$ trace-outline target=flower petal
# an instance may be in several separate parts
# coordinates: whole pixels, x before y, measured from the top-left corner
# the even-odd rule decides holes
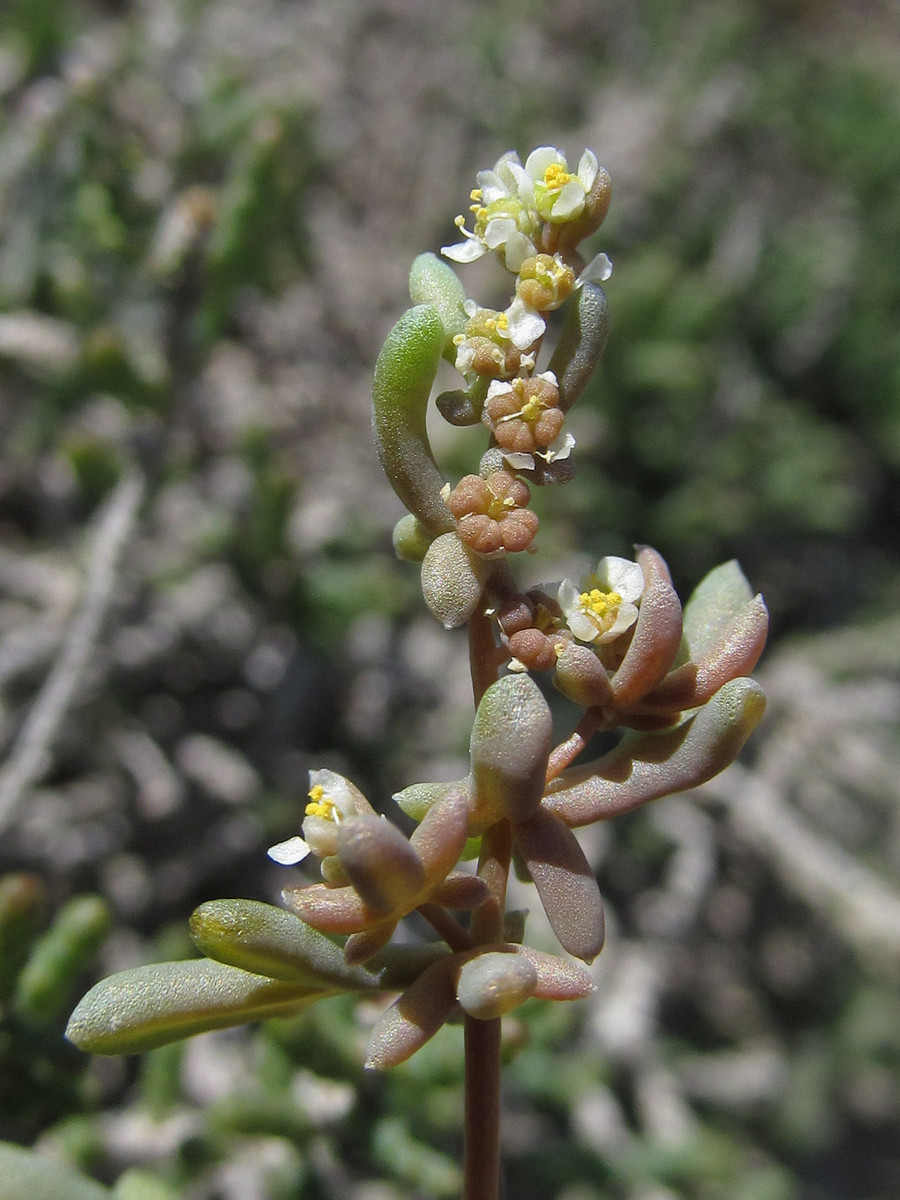
[[[544,319],[534,310],[528,307],[518,296],[506,311],[509,337],[516,348],[522,350],[527,348],[544,333],[546,326]]]
[[[441,247],[441,254],[453,261],[465,264],[478,260],[487,252],[486,246],[479,240],[469,236],[463,242]]]
[[[311,849],[301,836],[295,836],[267,848],[267,855],[274,861],[282,865],[295,865],[300,862],[311,853]]]

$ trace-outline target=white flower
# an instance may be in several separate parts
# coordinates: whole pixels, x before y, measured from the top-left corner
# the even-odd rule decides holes
[[[541,147],[529,153],[524,170],[531,182],[534,207],[543,220],[553,223],[563,223],[579,216],[584,209],[586,197],[594,183],[599,169],[596,157],[589,149],[584,151],[575,174],[569,172],[566,158],[554,147]]]
[[[517,349],[525,349],[545,333],[546,321],[542,315],[517,295],[505,312],[508,336]],[[606,253],[598,253],[586,266],[575,280],[574,289],[579,289],[587,282],[606,282],[612,274],[612,264]]]
[[[534,239],[539,231],[539,222],[533,203],[533,182],[523,169],[516,155],[512,151],[499,159],[492,170],[484,170],[477,173],[476,186],[470,197],[473,202],[470,209],[475,219],[474,232],[465,229],[465,217],[461,215],[454,221],[464,238],[462,242],[441,248],[441,253],[451,260],[462,263],[474,262],[489,251],[502,251],[507,268],[516,273],[523,260],[536,253]]]
[[[547,464],[569,458],[576,443],[574,436],[564,429],[551,444],[542,451],[535,451],[534,455],[523,452],[504,453],[503,458],[515,471],[529,471],[535,469],[535,457],[539,457]]]
[[[644,588],[643,572],[637,563],[619,557],[609,556],[600,561],[596,570],[577,588],[570,580],[564,580],[559,588],[558,599],[570,630],[578,640],[590,643],[604,644],[614,640],[630,629],[637,619],[639,602]]]
[[[296,836],[270,847],[267,853],[275,861],[282,865],[296,865],[311,853],[323,858],[336,853],[338,828],[342,820],[359,815],[359,809],[348,781],[342,776],[329,770],[312,770],[309,774],[309,800],[302,825],[304,837]]]

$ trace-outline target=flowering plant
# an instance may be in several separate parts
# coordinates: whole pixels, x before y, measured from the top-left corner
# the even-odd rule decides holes
[[[511,153],[479,175],[472,195],[473,229],[456,219],[464,240],[443,248],[444,257],[462,265],[492,253],[514,278],[512,301],[502,312],[471,301],[453,269],[432,253],[417,257],[410,272],[411,307],[392,329],[375,365],[373,432],[384,471],[407,511],[393,532],[398,558],[420,564],[424,602],[445,628],[467,627],[475,707],[468,775],[456,781],[413,783],[394,798],[416,827],[410,837],[376,811],[353,783],[330,770],[313,770],[301,833],[269,849],[273,860],[290,867],[310,857],[318,862],[320,881],[284,887],[285,909],[245,899],[206,902],[192,915],[191,934],[204,958],[137,968],[102,981],[77,1005],[67,1034],[77,1045],[100,1054],[132,1053],[202,1031],[291,1013],[338,992],[398,993],[372,1030],[366,1065],[386,1069],[411,1057],[447,1020],[462,1014],[466,1032],[465,1186],[468,1200],[498,1196],[500,1018],[530,997],[561,1001],[587,996],[595,986],[585,967],[600,953],[604,938],[603,904],[593,870],[572,830],[706,781],[731,762],[762,715],[765,697],[749,676],[764,646],[768,614],[734,562],[712,570],[682,609],[663,558],[649,546],[637,547],[634,560],[606,556],[588,578],[536,589],[521,588],[512,569],[516,554],[534,551],[540,522],[530,505],[532,488],[563,484],[572,477],[577,447],[564,423],[603,351],[608,325],[604,282],[612,267],[603,253],[586,265],[577,248],[604,221],[611,181],[588,150],[573,173],[557,149],[541,146],[522,163]],[[463,384],[436,397],[437,410],[454,426],[485,426],[489,442],[475,470],[454,483],[444,478],[427,437],[426,412],[442,358],[459,370]],[[553,954],[524,945],[524,918],[506,910],[507,879],[514,852],[535,889],[563,953]],[[579,711],[574,728],[559,737],[540,681],[555,685]],[[399,923],[415,911],[434,928],[436,939],[417,945],[393,940]],[[557,344],[539,371],[549,312],[569,307]],[[617,744],[599,757],[576,763],[598,731],[619,731]]]

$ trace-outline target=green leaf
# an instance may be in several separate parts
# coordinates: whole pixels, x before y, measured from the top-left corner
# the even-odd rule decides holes
[[[409,273],[409,293],[414,304],[431,304],[439,313],[445,332],[444,353],[454,362],[456,351],[452,338],[463,332],[467,319],[464,307],[467,298],[464,287],[452,268],[432,253],[422,253],[414,260]]]
[[[0,1192],[5,1200],[110,1200],[112,1193],[106,1188],[69,1168],[22,1147],[4,1142],[0,1144]]]
[[[249,1023],[275,1016],[293,1015],[331,992],[324,989],[273,980],[221,963],[203,959],[155,964],[131,969],[104,979],[88,992],[72,1013],[65,1036],[79,1048],[93,1053],[110,1055],[137,1053],[209,1030]]]
[[[230,899],[205,902],[196,909],[190,918],[190,933],[195,944],[202,953],[222,963],[277,980],[328,989],[353,990],[370,988],[376,985],[372,975],[362,968],[348,966],[340,947],[289,911],[254,900]]]
[[[35,945],[20,975],[13,1000],[15,1011],[36,1026],[49,1026],[56,1020],[68,1005],[74,981],[100,947],[109,929],[110,915],[106,903],[98,896],[79,896],[68,902],[59,912],[52,926]]]
[[[697,661],[723,638],[741,611],[753,597],[753,591],[736,560],[731,560],[712,569],[697,586],[685,606],[683,616],[683,647],[680,659]]]
[[[410,512],[414,514],[429,533],[436,535],[450,531],[454,526],[454,521],[441,496],[444,480],[434,460],[426,430],[426,412],[431,390],[442,354],[445,337],[444,325],[437,309],[429,303],[407,310],[390,332],[376,360],[373,384],[373,431],[377,450],[385,472],[395,491]]]
[[[449,782],[423,782],[410,785],[392,797],[404,813],[418,823],[422,820],[433,804],[465,786],[465,779]]]
[[[609,313],[606,293],[598,286],[587,281],[579,290],[576,302],[570,309],[557,346],[547,367],[557,376],[560,395],[560,406],[564,412],[569,410],[583,392],[604,350],[609,330]]]

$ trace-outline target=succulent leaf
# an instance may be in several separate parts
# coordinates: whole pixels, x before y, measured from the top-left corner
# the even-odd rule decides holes
[[[217,900],[204,903],[193,912],[190,921],[191,937],[198,949],[210,958],[253,973],[284,981],[321,988],[362,989],[374,986],[375,980],[368,972],[347,967],[341,948],[324,935],[284,909],[253,900]]]
[[[602,900],[593,870],[571,831],[557,815],[542,808],[528,820],[513,828],[516,846],[526,863],[552,928],[564,950],[589,963],[601,952],[605,936],[605,924]]]
[[[487,689],[478,707],[470,741],[475,823],[481,826],[503,818],[515,821],[526,819],[535,811],[540,803],[553,736],[552,719],[549,708],[534,680],[528,674],[510,674],[499,679]]]
[[[71,1016],[66,1032],[67,1038],[82,1050],[105,1055],[134,1054],[205,1031],[258,1021],[269,1017],[295,1014],[335,990],[269,979],[210,959],[158,963],[126,970],[99,982],[82,999]]]
[[[445,340],[444,325],[436,308],[429,304],[410,308],[389,333],[376,362],[373,384],[373,432],[377,450],[384,469],[395,491],[407,508],[433,536],[453,529],[453,520],[441,497],[444,480],[435,462],[426,430],[426,409]]]
[[[753,591],[736,560],[731,560],[712,569],[696,587],[685,605],[683,618],[684,644],[682,657],[696,661],[703,657],[721,640],[744,607],[753,598]]]
[[[463,307],[467,299],[464,287],[453,269],[433,253],[422,253],[414,259],[409,274],[409,292],[414,305],[430,304],[437,310],[445,331],[444,353],[454,359],[456,351],[452,338],[463,332],[468,317]]]
[[[662,732],[625,734],[619,746],[600,759],[566,771],[549,785],[542,807],[561,816],[569,827],[577,827],[629,811],[649,801],[696,786],[715,776],[734,760],[765,711],[765,695],[756,681],[742,677],[725,684],[703,708],[676,727]]]
[[[422,563],[421,581],[424,599],[431,612],[447,629],[457,628],[465,624],[475,611],[491,568],[489,563],[468,551],[454,531],[439,535],[428,549]]]
[[[580,289],[567,317],[556,348],[547,367],[556,375],[559,387],[561,409],[565,412],[569,410],[583,392],[604,350],[609,329],[609,313],[607,297],[602,287],[586,281]]]

